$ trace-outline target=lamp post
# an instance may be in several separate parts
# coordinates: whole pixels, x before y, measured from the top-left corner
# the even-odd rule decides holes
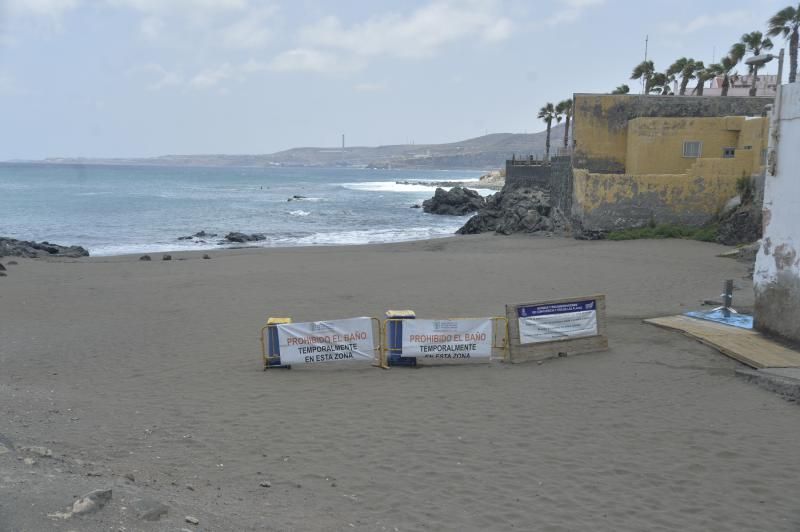
[[[777,87],[782,84],[782,79],[784,56],[784,49],[780,49],[779,55],[776,56],[770,53],[762,54],[748,58],[745,62],[746,65],[760,68],[774,59],[778,59]]]

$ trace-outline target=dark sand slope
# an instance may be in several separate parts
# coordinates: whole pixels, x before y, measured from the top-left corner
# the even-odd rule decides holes
[[[134,257],[53,262],[22,260],[0,279],[0,444],[11,450],[0,456],[0,530],[354,530],[750,530],[800,530],[800,408],[733,376],[738,364],[683,336],[639,323],[641,317],[681,312],[717,295],[723,278],[736,278],[746,288],[736,295],[740,306],[753,302],[743,264],[714,257],[723,247],[687,241],[588,242],[561,239],[485,236],[363,247],[228,251],[203,261],[199,255],[172,255],[186,260],[140,262]],[[267,315],[290,315],[297,321],[381,314],[388,308],[412,308],[422,317],[502,315],[506,302],[599,292],[608,294],[610,351],[534,365],[338,371],[301,370],[261,372],[257,332]],[[65,520],[50,516],[89,490],[107,485],[115,489],[111,503],[93,516]],[[136,518],[142,499],[158,500],[169,506],[168,514],[155,523]],[[54,457],[38,457],[12,446],[40,445],[52,449]],[[183,523],[186,514],[199,518],[199,527]]]

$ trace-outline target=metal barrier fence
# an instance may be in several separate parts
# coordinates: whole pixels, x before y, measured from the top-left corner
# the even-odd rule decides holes
[[[373,332],[377,330],[377,344],[374,348],[375,358],[372,365],[386,369],[392,366],[416,366],[418,356],[403,356],[403,342],[402,327],[403,323],[415,317],[397,318],[388,318],[382,321],[377,318],[370,317],[373,323]],[[260,340],[264,370],[276,368],[290,369],[291,365],[281,363],[280,352],[280,342],[278,334],[278,325],[291,324],[293,319],[285,317],[270,317],[260,331]],[[487,362],[498,359],[504,361],[509,361],[509,331],[508,318],[496,316],[477,318],[451,318],[436,321],[491,320],[492,324],[492,331],[491,354],[488,358]],[[495,351],[500,351],[500,357],[495,356]]]

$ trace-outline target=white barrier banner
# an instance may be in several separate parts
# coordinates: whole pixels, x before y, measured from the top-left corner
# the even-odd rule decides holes
[[[521,344],[527,344],[598,335],[596,305],[596,300],[586,300],[567,303],[547,304],[518,307],[518,319]]]
[[[286,324],[277,325],[281,364],[312,364],[332,362],[373,361],[376,357],[373,339],[373,319],[366,317],[348,319]]]
[[[403,320],[403,356],[444,360],[482,358],[491,358],[493,339],[493,324],[490,318],[476,319],[444,320]]]

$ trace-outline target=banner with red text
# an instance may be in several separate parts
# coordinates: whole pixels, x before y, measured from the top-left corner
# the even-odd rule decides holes
[[[434,360],[447,361],[483,358],[490,358],[492,353],[493,337],[493,322],[491,318],[440,320],[403,320],[402,356]]]
[[[312,364],[334,362],[372,361],[376,358],[376,351],[373,339],[373,321],[369,316],[349,319],[283,324],[277,325],[281,365],[302,364]]]

